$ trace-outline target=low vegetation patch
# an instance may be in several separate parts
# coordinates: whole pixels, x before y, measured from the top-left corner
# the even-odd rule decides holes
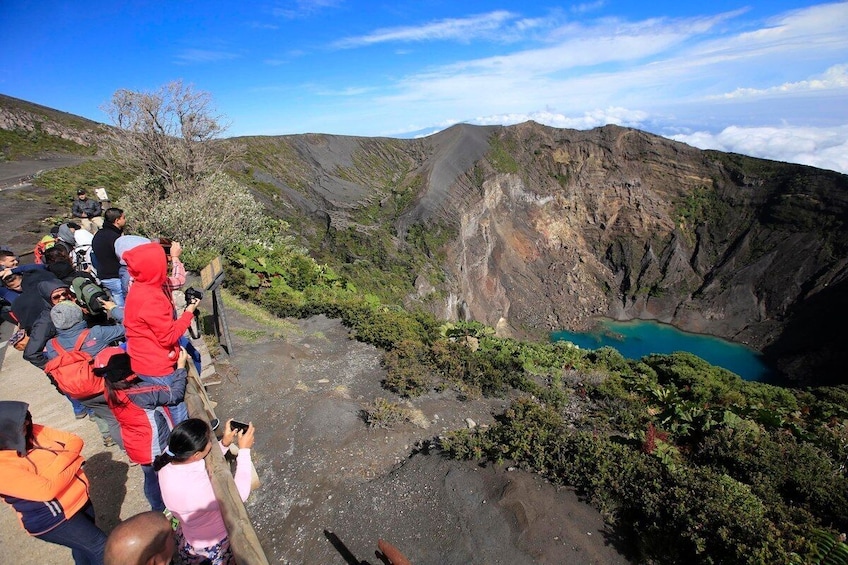
[[[73,166],[65,167],[45,172],[39,175],[35,181],[39,185],[50,189],[53,193],[55,202],[60,205],[70,208],[72,201],[76,196],[77,188],[88,188],[89,194],[93,194],[96,187],[102,187],[106,189],[111,202],[116,202],[122,195],[127,183],[134,177],[115,163],[101,159],[92,159]]]
[[[411,422],[416,418],[413,410],[409,408],[382,398],[377,398],[366,408],[362,412],[363,418],[370,428],[391,429],[405,422]]]
[[[53,152],[83,156],[91,156],[95,154],[97,149],[95,146],[87,146],[41,131],[40,126],[31,131],[21,130],[10,130],[0,129],[0,157],[4,160],[18,160]]]

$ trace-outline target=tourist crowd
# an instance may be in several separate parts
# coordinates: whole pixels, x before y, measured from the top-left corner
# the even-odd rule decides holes
[[[23,352],[24,359],[43,370],[59,393],[65,396],[78,419],[90,418],[98,427],[105,446],[124,450],[129,460],[143,469],[144,494],[152,509],[117,526],[109,537],[96,524],[81,452],[84,443],[78,436],[33,422],[27,402],[0,400],[0,496],[18,513],[22,526],[32,536],[71,548],[75,564],[179,563],[233,563],[227,532],[203,462],[210,450],[239,446],[235,481],[243,501],[250,492],[251,473],[250,452],[254,442],[254,425],[236,428],[226,421],[220,441],[205,420],[189,418],[184,399],[189,361],[199,369],[200,358],[186,335],[199,302],[198,293],[180,291],[186,280],[180,244],[165,238],[153,240],[125,233],[126,217],[118,207],[101,211],[101,204],[80,190],[72,208],[73,220],[56,227],[35,246],[33,264],[22,265],[12,248],[0,247],[0,301],[2,321],[16,326],[9,345]]]

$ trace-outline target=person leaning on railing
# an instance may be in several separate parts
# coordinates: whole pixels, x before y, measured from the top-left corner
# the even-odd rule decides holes
[[[207,423],[201,419],[191,418],[177,425],[171,432],[167,450],[154,460],[154,468],[158,473],[162,497],[166,506],[180,522],[177,531],[178,553],[183,563],[199,563],[228,564],[235,563],[229,542],[228,533],[207,471],[204,459],[216,445],[224,452],[236,440],[239,450],[234,481],[242,501],[246,500],[250,492],[252,475],[250,461],[250,452],[254,442],[254,425],[250,423],[246,432],[236,432],[231,425],[231,419],[226,422],[221,442],[216,442]]]

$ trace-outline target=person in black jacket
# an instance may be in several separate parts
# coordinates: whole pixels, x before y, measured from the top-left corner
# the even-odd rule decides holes
[[[120,263],[114,248],[115,241],[122,235],[126,220],[123,210],[116,208],[110,208],[106,210],[103,226],[95,235],[92,242],[92,249],[93,261],[102,285],[110,292],[113,301],[119,306],[124,306],[124,297],[119,276]]]
[[[47,358],[43,352],[48,340],[56,336],[56,329],[50,317],[50,311],[53,306],[64,300],[74,300],[69,287],[65,282],[55,278],[39,282],[36,286],[38,293],[42,299],[40,310],[28,326],[24,324],[29,321],[23,314],[20,318],[21,328],[25,330],[30,338],[24,351],[23,358],[32,364],[43,370],[47,362]],[[20,311],[18,304],[23,298],[23,292],[13,305],[12,312],[17,316]]]

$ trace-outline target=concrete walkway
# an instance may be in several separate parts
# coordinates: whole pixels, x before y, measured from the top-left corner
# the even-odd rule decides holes
[[[143,494],[143,478],[141,468],[130,464],[125,454],[118,447],[104,448],[96,424],[87,418],[82,420],[76,420],[70,402],[52,386],[43,372],[22,359],[22,353],[6,345],[9,331],[3,331],[0,346],[0,399],[23,401],[29,403],[34,422],[71,432],[81,437],[85,443],[83,454],[87,459],[85,470],[91,481],[90,495],[96,510],[97,524],[108,533],[120,520],[150,509]],[[21,565],[62,565],[74,563],[69,549],[39,540],[28,535],[21,526],[14,511],[4,503],[0,504],[0,545],[3,549],[3,562]],[[7,330],[9,325],[3,323],[3,329]]]

